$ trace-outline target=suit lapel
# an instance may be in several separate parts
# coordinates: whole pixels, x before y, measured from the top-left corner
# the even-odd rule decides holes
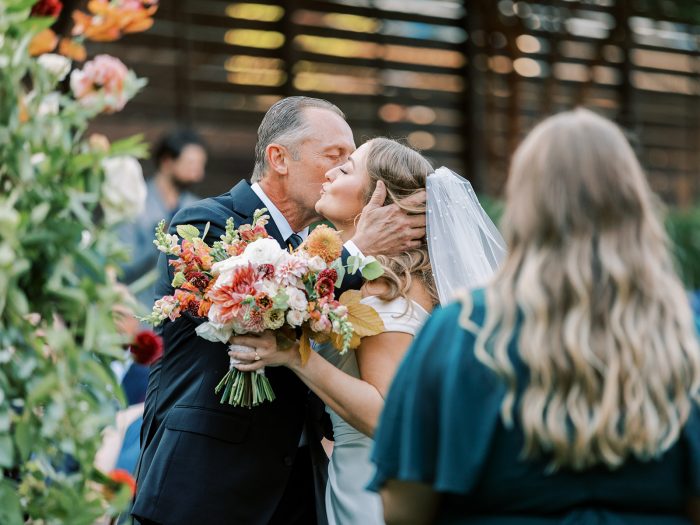
[[[247,222],[251,222],[256,210],[264,208],[264,204],[252,189],[248,181],[242,180],[230,190],[229,194],[232,200],[231,207],[234,212],[244,218]],[[282,237],[274,221],[271,218],[266,227],[268,234],[280,243],[284,249],[286,246],[285,241]]]

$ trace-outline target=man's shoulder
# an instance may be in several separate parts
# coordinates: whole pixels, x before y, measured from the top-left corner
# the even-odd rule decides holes
[[[224,223],[226,219],[234,211],[225,198],[226,194],[220,196],[201,199],[183,207],[175,214],[171,222],[172,225],[183,224],[189,224],[201,222],[209,222],[219,219],[223,219]]]

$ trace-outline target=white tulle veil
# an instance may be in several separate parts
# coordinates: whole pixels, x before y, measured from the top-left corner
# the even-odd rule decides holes
[[[481,206],[471,184],[465,179],[445,167],[440,167],[427,178],[427,239],[432,268],[441,304],[443,305],[450,301],[458,290],[471,289],[484,285],[493,274],[506,254],[505,242],[498,230]]]

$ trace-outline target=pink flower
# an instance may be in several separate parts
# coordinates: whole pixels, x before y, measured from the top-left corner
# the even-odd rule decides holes
[[[297,285],[300,279],[306,272],[308,268],[306,261],[297,257],[289,257],[279,268],[276,274],[276,278],[281,285]]]
[[[155,302],[155,306],[162,313],[164,317],[168,317],[172,322],[179,316],[180,312],[179,305],[179,301],[173,296],[164,296],[163,298]]]
[[[321,316],[318,320],[313,320],[310,322],[310,326],[313,331],[323,333],[328,332],[332,329],[332,324],[330,320],[325,316]]]
[[[75,97],[85,107],[96,107],[101,100],[105,104],[104,109],[108,112],[116,112],[123,108],[128,99],[125,89],[125,83],[129,74],[127,67],[117,58],[102,54],[87,62],[82,70],[74,70],[70,80],[71,88]]]

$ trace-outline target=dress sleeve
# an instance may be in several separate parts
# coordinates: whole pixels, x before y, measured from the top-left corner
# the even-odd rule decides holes
[[[506,390],[495,374],[475,359],[473,350],[475,336],[458,325],[462,304],[455,303],[435,312],[420,332],[399,368],[390,390],[375,438],[375,447],[372,458],[377,470],[369,486],[370,490],[378,491],[389,479],[420,482],[430,485],[438,492],[467,493],[471,491],[478,479],[490,448],[491,437],[498,422],[500,404]],[[475,292],[472,298],[473,309],[471,319],[480,325],[483,320],[483,300]]]
[[[692,405],[691,411],[688,419],[683,431],[683,437],[688,453],[688,480],[689,484],[688,488],[690,497],[700,497],[700,403],[696,400]],[[696,331],[700,339],[700,317],[696,317],[695,321]]]

